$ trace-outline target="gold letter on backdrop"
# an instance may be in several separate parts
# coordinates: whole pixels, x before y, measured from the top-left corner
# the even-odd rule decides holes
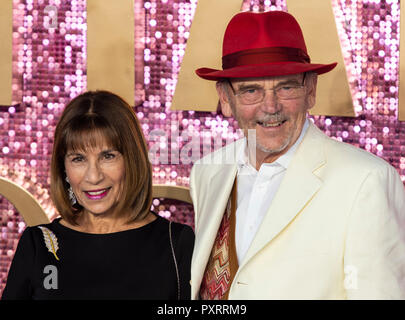
[[[398,88],[399,86],[398,117],[399,121],[405,121],[405,20],[404,22],[405,16],[405,0],[400,5],[400,49],[399,54],[400,52],[399,73],[399,83]]]
[[[341,116],[347,116],[351,117],[355,116],[352,99],[341,49],[331,2],[331,0],[287,0],[288,12],[292,14],[297,19],[302,29],[308,52],[312,62],[317,63],[325,63],[338,62],[338,65],[331,72],[321,75],[318,80],[316,104],[311,110],[311,114],[316,115]]]
[[[195,69],[202,67],[221,68],[222,46],[223,37],[227,24],[234,15],[239,12],[242,6],[243,0],[199,0],[197,6],[191,27],[185,54],[183,58],[172,103],[171,110],[217,111],[218,99],[215,87],[215,81],[209,81],[201,79],[195,74]]]
[[[123,97],[129,104],[133,106],[135,102],[134,94],[135,90],[134,57],[134,50],[135,46],[134,41],[134,13],[133,0],[122,0],[118,1],[104,0],[87,0],[87,90],[103,89],[111,91]]]
[[[12,105],[12,12],[12,0],[0,0],[0,41],[1,45],[0,54],[0,105]]]
[[[50,222],[45,212],[35,198],[26,190],[20,186],[13,182],[7,179],[0,178],[0,195],[4,196],[8,201],[12,203],[23,218],[25,222],[28,226],[33,226],[41,224],[45,224]]]

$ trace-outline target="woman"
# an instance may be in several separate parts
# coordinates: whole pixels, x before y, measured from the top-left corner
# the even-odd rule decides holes
[[[140,125],[132,108],[117,95],[105,91],[85,92],[71,101],[66,107],[56,127],[51,165],[51,197],[61,217],[49,224],[36,227],[27,227],[20,240],[9,273],[2,299],[190,299],[190,266],[195,234],[189,226],[168,221],[150,211],[152,199],[152,174],[146,145]]]

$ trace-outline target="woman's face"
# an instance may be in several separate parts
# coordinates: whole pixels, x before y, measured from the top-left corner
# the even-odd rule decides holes
[[[68,150],[64,160],[65,166],[66,174],[78,202],[84,209],[86,213],[97,215],[109,215],[114,214],[114,210],[123,193],[124,180],[125,176],[125,165],[123,156],[120,152],[109,147],[104,138],[98,143],[96,147],[89,148],[88,150]]]

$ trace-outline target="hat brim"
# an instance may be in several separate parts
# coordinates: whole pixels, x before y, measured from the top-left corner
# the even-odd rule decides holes
[[[198,76],[207,80],[213,80],[215,81],[227,78],[250,78],[259,77],[278,76],[301,73],[308,72],[315,72],[319,75],[331,71],[338,63],[324,64],[315,64],[295,62],[280,62],[278,63],[274,63],[258,64],[246,66],[242,66],[231,68],[224,70],[220,70],[208,68],[200,68],[195,71]]]

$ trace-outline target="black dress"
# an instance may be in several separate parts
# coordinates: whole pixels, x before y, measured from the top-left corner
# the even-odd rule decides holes
[[[106,234],[94,234],[79,232],[59,224],[60,218],[56,219],[51,223],[42,226],[48,228],[27,227],[21,237],[10,268],[2,299],[178,299],[178,279],[169,236],[169,221],[158,216],[153,222],[136,229]],[[190,299],[190,269],[194,240],[193,230],[189,226],[177,223],[171,223],[172,237],[179,277],[180,299]],[[52,234],[56,235],[58,248],[55,253],[49,251],[43,236]]]

